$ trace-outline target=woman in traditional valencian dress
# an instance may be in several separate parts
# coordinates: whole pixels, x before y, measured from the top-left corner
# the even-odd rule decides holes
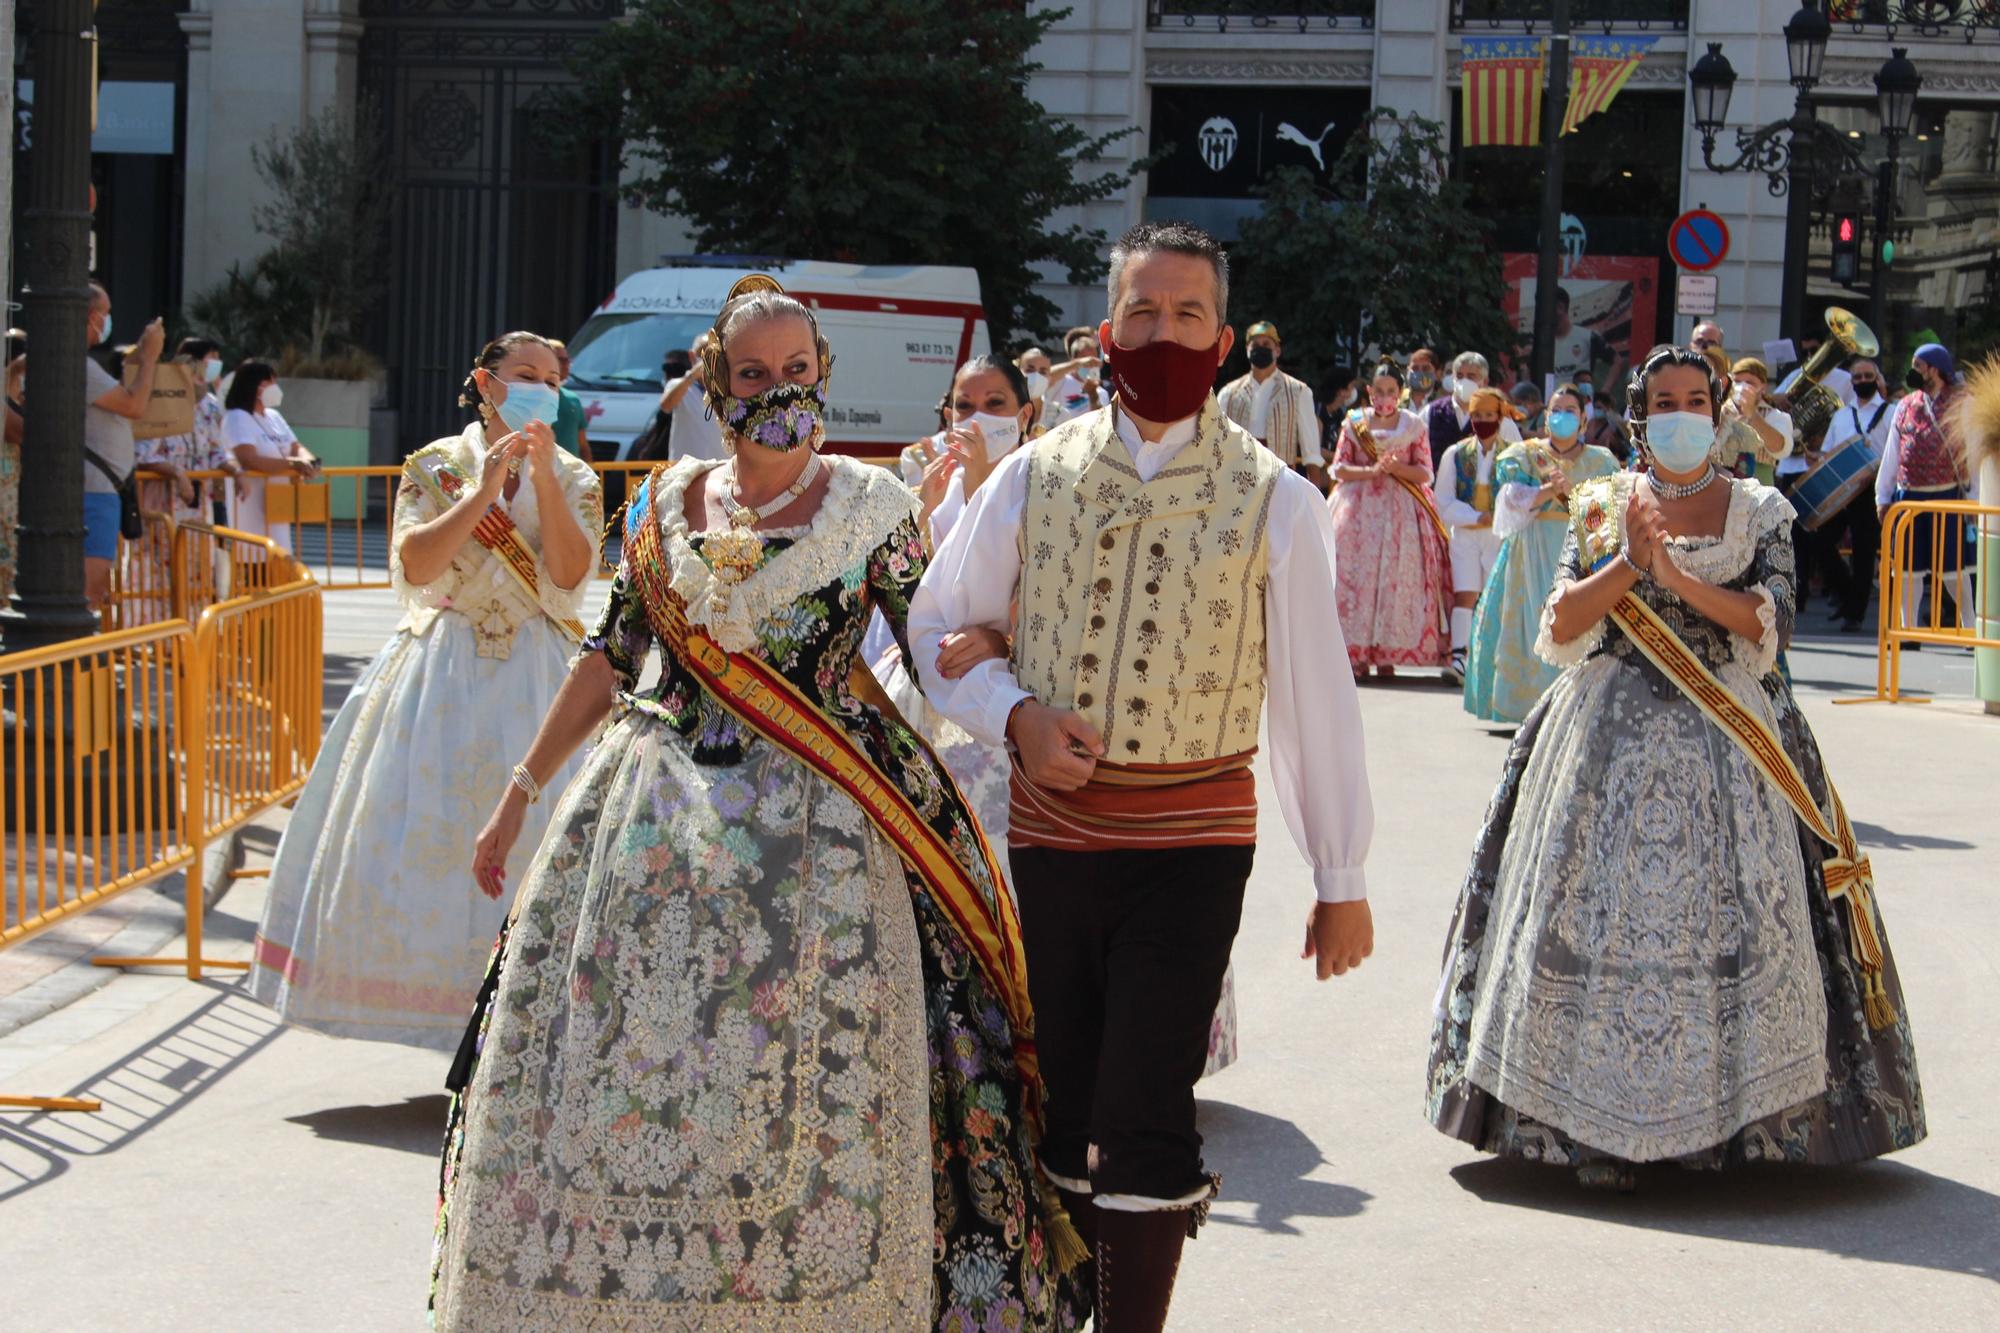
[[[532,333],[509,333],[486,346],[466,382],[466,400],[480,410],[462,435],[437,441],[408,459],[396,503],[389,567],[405,617],[357,682],[331,728],[280,844],[254,954],[251,993],[293,1023],[325,1033],[455,1050],[505,910],[464,878],[482,819],[566,676],[567,659],[583,630],[576,620],[596,561],[603,514],[597,476],[553,443],[557,361],[545,341]],[[538,836],[548,809],[540,808],[529,832]]]
[[[1064,1329],[1081,1322],[1083,1286],[1056,1271],[1083,1258],[1073,1226],[1044,1203],[1033,1148],[1040,1097],[1017,925],[990,851],[952,782],[912,731],[856,693],[855,654],[873,608],[883,610],[898,637],[925,560],[915,498],[886,470],[820,453],[830,355],[807,310],[761,275],[741,282],[717,318],[704,384],[733,456],[726,464],[688,460],[654,473],[628,509],[623,562],[607,610],[480,841],[473,873],[492,888],[545,779],[609,716],[613,719],[561,800],[527,875],[458,1067],[442,1172],[433,1312],[441,1329]],[[658,683],[639,688],[653,648],[663,650]]]
[[[1430,1051],[1428,1114],[1437,1128],[1484,1150],[1576,1167],[1584,1184],[1631,1186],[1634,1163],[1850,1162],[1910,1146],[1926,1133],[1910,1024],[1873,898],[1872,880],[1808,725],[1773,663],[1792,630],[1795,601],[1791,506],[1772,488],[1722,475],[1711,463],[1721,385],[1695,353],[1664,346],[1648,355],[1630,390],[1631,414],[1652,470],[1586,482],[1571,494],[1571,525],[1538,646],[1563,671],[1517,732],[1476,848],[1447,944]]]
[[[1330,499],[1336,542],[1336,605],[1354,677],[1360,681],[1372,665],[1379,676],[1393,676],[1397,666],[1438,666],[1448,658],[1448,563],[1446,539],[1429,496],[1432,469],[1427,430],[1420,418],[1399,406],[1403,386],[1392,365],[1378,365],[1369,384],[1370,410],[1351,412],[1343,423],[1334,453],[1335,488]]]
[[[1574,485],[1621,470],[1608,450],[1581,442],[1583,400],[1572,384],[1558,388],[1547,404],[1548,437],[1508,446],[1495,462],[1492,480],[1498,494],[1493,528],[1502,545],[1475,611],[1464,691],[1465,710],[1485,720],[1518,725],[1559,672],[1534,652],[1543,607],[1552,589],[1568,523],[1568,497]]]

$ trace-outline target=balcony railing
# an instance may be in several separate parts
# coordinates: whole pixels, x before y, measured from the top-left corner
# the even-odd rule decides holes
[[[1834,24],[1860,35],[1872,28],[1884,28],[1889,39],[1961,39],[1968,45],[1983,37],[2000,39],[2000,0],[1829,0],[1827,15]]]
[[[1608,34],[1620,30],[1650,30],[1685,31],[1688,25],[1690,0],[1576,0],[1571,6],[1572,23],[1579,29],[1595,27]],[[1552,7],[1548,0],[1452,0],[1451,28],[1476,33],[1485,30],[1517,29],[1530,34],[1547,29]]]
[[[1232,27],[1256,31],[1295,30],[1300,33],[1368,30],[1373,28],[1378,0],[1147,0],[1147,26],[1160,30],[1229,31]]]

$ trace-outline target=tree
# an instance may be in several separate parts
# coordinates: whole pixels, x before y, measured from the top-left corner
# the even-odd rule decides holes
[[[1288,366],[1313,381],[1337,364],[1365,370],[1369,357],[1431,345],[1447,357],[1467,348],[1495,357],[1512,354],[1519,337],[1502,310],[1501,262],[1491,242],[1492,225],[1471,206],[1467,187],[1448,176],[1448,137],[1442,123],[1377,108],[1368,127],[1350,139],[1328,171],[1329,188],[1302,169],[1285,169],[1268,181],[1259,214],[1245,222],[1234,251],[1247,257],[1231,305],[1246,318],[1270,318],[1285,334]]]
[[[379,120],[365,101],[348,120],[332,110],[307,120],[288,136],[275,130],[264,143],[252,147],[252,163],[269,190],[266,199],[251,208],[256,228],[275,242],[273,248],[246,265],[233,265],[224,279],[188,300],[189,324],[238,350],[280,360],[289,372],[343,378],[365,373],[374,364],[357,346],[363,324],[383,290],[383,247],[390,198],[383,168]]]
[[[813,6],[743,4],[732,0],[637,0],[576,62],[594,129],[623,143],[631,188],[649,207],[688,218],[700,250],[874,263],[954,264],[976,268],[993,339],[1001,345],[1017,332],[1044,333],[1055,323],[1059,308],[1033,290],[1045,265],[1075,283],[1094,282],[1104,273],[1104,233],[1048,223],[1055,212],[1104,199],[1122,186],[1130,172],[1087,170],[1127,130],[1093,137],[1028,96],[1034,46],[1066,12],[984,0],[822,0]]]
[[[253,165],[269,190],[268,198],[252,208],[253,223],[276,242],[275,264],[310,293],[306,309],[304,353],[311,362],[323,359],[334,339],[350,345],[382,289],[382,249],[390,197],[383,178],[380,127],[372,105],[364,101],[348,119],[332,108],[305,121],[287,137],[275,131],[264,144],[251,148]]]

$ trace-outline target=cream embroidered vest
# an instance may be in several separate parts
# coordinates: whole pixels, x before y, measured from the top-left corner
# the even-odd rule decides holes
[[[1306,385],[1279,370],[1270,381],[1270,400],[1265,422],[1266,435],[1262,443],[1290,467],[1302,462],[1302,433],[1299,418],[1299,395]],[[1252,423],[1256,395],[1262,387],[1252,374],[1246,374],[1224,386],[1217,397],[1224,415],[1247,431]]]
[[[1083,713],[1101,731],[1112,763],[1149,765],[1178,764],[1239,754],[1255,748],[1265,691],[1265,599],[1268,515],[1282,461],[1222,415],[1212,396],[1202,410],[1195,439],[1150,482],[1140,481],[1107,407],[1066,423],[1031,445],[1021,539],[1020,623],[1012,651],[1017,678],[1043,703]]]

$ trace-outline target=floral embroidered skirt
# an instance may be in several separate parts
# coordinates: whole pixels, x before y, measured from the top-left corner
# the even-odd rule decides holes
[[[1005,1019],[958,940],[854,801],[771,745],[751,740],[739,764],[703,765],[667,723],[632,710],[612,726],[564,797],[526,880],[480,1015],[478,1057],[451,1115],[442,1169],[432,1300],[434,1322],[443,1329],[1071,1329],[1082,1321],[1081,1297],[1050,1269]]]
[[[334,721],[281,839],[254,948],[249,993],[289,1023],[334,1036],[380,1040],[447,1051],[456,1049],[507,904],[481,894],[470,875],[475,840],[508,781],[509,768],[530,745],[567,672],[568,642],[540,616],[519,628],[509,658],[480,657],[470,621],[447,611],[420,636],[398,630],[358,680]],[[506,871],[510,886],[524,872],[553,807],[547,802],[530,808]],[[555,794],[578,768],[572,761],[547,786]]]
[[[1532,710],[1514,739],[1449,930],[1430,1047],[1427,1114],[1438,1129],[1486,1151],[1560,1164],[1664,1160],[1711,1167],[1751,1161],[1847,1163],[1907,1147],[1925,1137],[1925,1121],[1909,1017],[1885,936],[1885,984],[1898,1018],[1884,1030],[1868,1026],[1844,912],[1825,893],[1821,847],[1771,787],[1686,699],[1635,657],[1598,656],[1567,672]],[[1822,803],[1827,790],[1819,750],[1786,685],[1723,665],[1722,679],[1771,726]]]

